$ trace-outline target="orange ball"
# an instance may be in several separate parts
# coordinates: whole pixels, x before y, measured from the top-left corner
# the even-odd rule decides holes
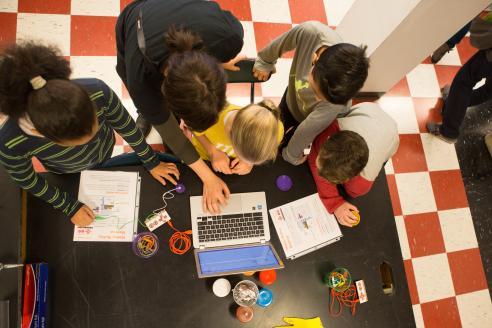
[[[266,285],[270,285],[274,283],[276,280],[276,271],[274,270],[264,270],[266,271],[261,271],[259,275],[259,279],[262,283]]]

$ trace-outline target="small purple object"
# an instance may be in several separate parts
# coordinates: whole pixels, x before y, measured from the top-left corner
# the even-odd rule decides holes
[[[285,175],[281,175],[277,177],[276,182],[277,187],[282,191],[289,191],[292,187],[293,183],[291,178],[289,176]]]
[[[185,192],[186,190],[185,186],[183,185],[185,184],[179,183],[177,184],[175,189],[177,193],[181,194]]]

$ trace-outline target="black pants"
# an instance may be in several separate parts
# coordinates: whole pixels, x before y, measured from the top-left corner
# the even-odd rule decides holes
[[[288,107],[286,99],[288,90],[287,87],[280,102],[279,107],[281,114],[281,119],[284,126],[284,131],[286,132],[282,141],[281,148],[287,145],[293,135],[295,130],[300,123],[293,117]]]
[[[442,135],[449,138],[457,138],[459,134],[459,130],[465,116],[467,108],[471,106],[475,106],[485,102],[492,98],[492,63],[487,60],[485,51],[480,50],[465,63],[458,72],[451,85],[450,91],[443,108],[443,123],[441,129]],[[484,78],[486,78],[486,83],[478,89],[472,90],[476,83]]]

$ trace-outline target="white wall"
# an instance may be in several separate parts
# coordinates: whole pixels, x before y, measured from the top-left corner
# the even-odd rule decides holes
[[[338,26],[337,31],[346,42],[368,45],[368,52],[371,62],[369,76],[362,90],[368,92],[386,92],[406,74],[411,70],[469,21],[490,4],[490,0],[356,0]]]

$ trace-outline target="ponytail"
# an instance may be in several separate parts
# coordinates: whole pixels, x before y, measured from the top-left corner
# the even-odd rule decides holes
[[[8,47],[0,58],[0,112],[7,115],[16,120],[27,116],[32,122],[37,131],[49,139],[56,142],[79,139],[92,133],[95,122],[95,110],[86,91],[80,86],[68,80],[71,73],[70,66],[56,47],[42,45],[34,42],[30,41]]]

